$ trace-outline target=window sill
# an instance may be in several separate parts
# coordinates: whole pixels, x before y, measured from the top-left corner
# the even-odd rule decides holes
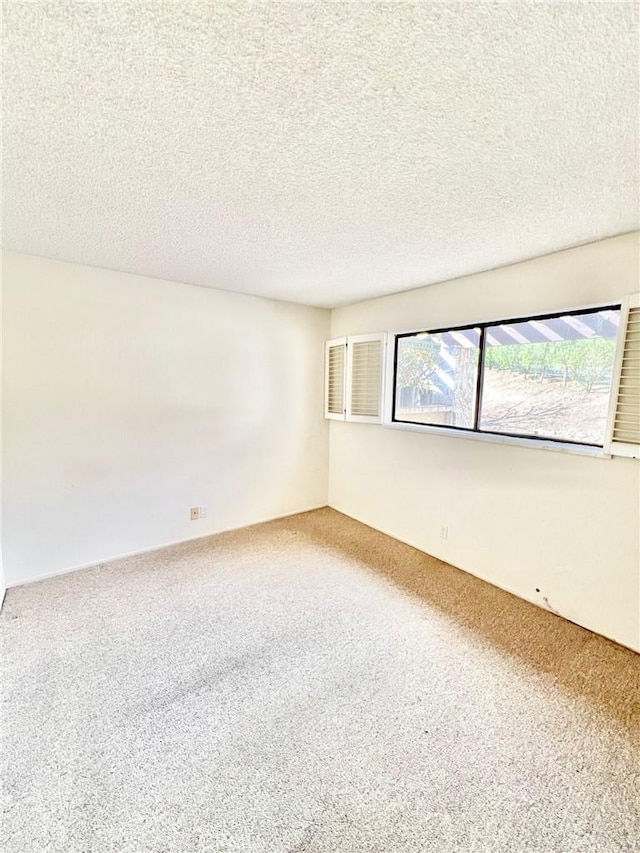
[[[567,453],[604,459],[610,459],[611,455],[602,448],[570,443],[531,438],[523,438],[485,433],[466,431],[444,427],[394,422],[389,421],[382,424],[385,428],[447,436],[464,439],[491,443],[511,445],[533,449]]]

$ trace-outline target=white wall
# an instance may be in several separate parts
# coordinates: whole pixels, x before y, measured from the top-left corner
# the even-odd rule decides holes
[[[327,503],[328,427],[323,418],[323,343],[329,332],[329,311],[8,253],[4,258],[4,563],[8,585],[167,542],[239,526]],[[191,523],[188,507],[207,504],[209,518]]]
[[[327,503],[327,422],[322,419],[323,343],[326,337],[464,323],[579,306],[613,299],[638,289],[638,235],[627,235],[499,270],[335,310],[330,331],[327,311],[12,254],[4,256],[3,545],[5,572],[10,585],[122,554],[318,506]],[[331,422],[329,502],[333,507],[543,606],[545,602],[570,619],[640,651],[640,462],[623,459],[607,460],[395,430],[374,425]],[[206,503],[209,518],[191,523],[187,509]],[[439,538],[440,526],[449,525],[449,540]]]
[[[0,450],[0,607],[1,609],[6,591],[6,581],[2,553],[2,454]],[[0,356],[0,449],[2,444],[2,386],[3,382],[2,375],[2,359]],[[2,351],[2,280],[0,276],[0,354]]]
[[[597,459],[536,449],[485,443],[468,439],[401,431],[376,425],[331,422],[329,503],[336,509],[536,603],[549,605],[568,619],[640,651],[640,461],[628,459]],[[332,337],[379,331],[399,331],[468,323],[575,307],[614,299],[639,289],[638,234],[626,235],[493,271],[335,310],[332,315]],[[442,525],[449,525],[449,539],[439,538]]]

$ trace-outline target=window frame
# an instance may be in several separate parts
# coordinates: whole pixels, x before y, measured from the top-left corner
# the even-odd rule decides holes
[[[569,451],[598,456],[609,456],[613,423],[611,414],[615,409],[616,390],[619,382],[619,368],[626,324],[626,299],[621,299],[610,302],[551,312],[428,329],[398,332],[387,336],[392,349],[392,358],[386,359],[389,366],[386,386],[389,390],[383,425],[392,428],[469,438],[505,444]],[[597,444],[550,437],[532,436],[526,434],[483,430],[479,428],[483,385],[486,348],[486,330],[491,327],[516,323],[556,319],[568,316],[594,314],[608,310],[620,311],[620,321],[617,335],[606,427],[602,444]],[[474,408],[474,427],[447,425],[422,424],[412,421],[404,421],[396,418],[396,388],[398,349],[398,341],[403,338],[414,337],[419,334],[437,334],[480,329],[478,362]]]

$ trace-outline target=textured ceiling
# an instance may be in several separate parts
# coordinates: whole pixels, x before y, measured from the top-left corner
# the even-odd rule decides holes
[[[163,278],[327,306],[408,289],[638,228],[638,65],[637,6],[626,2],[529,2],[309,3],[153,2],[50,2],[10,0],[5,9],[4,100],[4,236],[7,249]]]

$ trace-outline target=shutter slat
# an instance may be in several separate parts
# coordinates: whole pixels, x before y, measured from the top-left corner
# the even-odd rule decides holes
[[[625,337],[618,393],[614,418],[612,452],[615,453],[615,441],[627,444],[640,446],[640,307],[630,307],[629,312]]]
[[[372,334],[336,339],[326,342],[325,399],[325,416],[331,419],[378,422],[382,421],[382,377],[384,354],[384,334]]]
[[[346,344],[341,342],[327,344],[327,382],[325,407],[327,415],[331,415],[339,417],[344,416],[345,406],[345,377],[346,355]]]
[[[382,350],[382,341],[378,339],[369,341],[357,341],[351,344],[351,354],[350,399],[349,415],[376,418],[380,416],[381,401],[380,397]]]

